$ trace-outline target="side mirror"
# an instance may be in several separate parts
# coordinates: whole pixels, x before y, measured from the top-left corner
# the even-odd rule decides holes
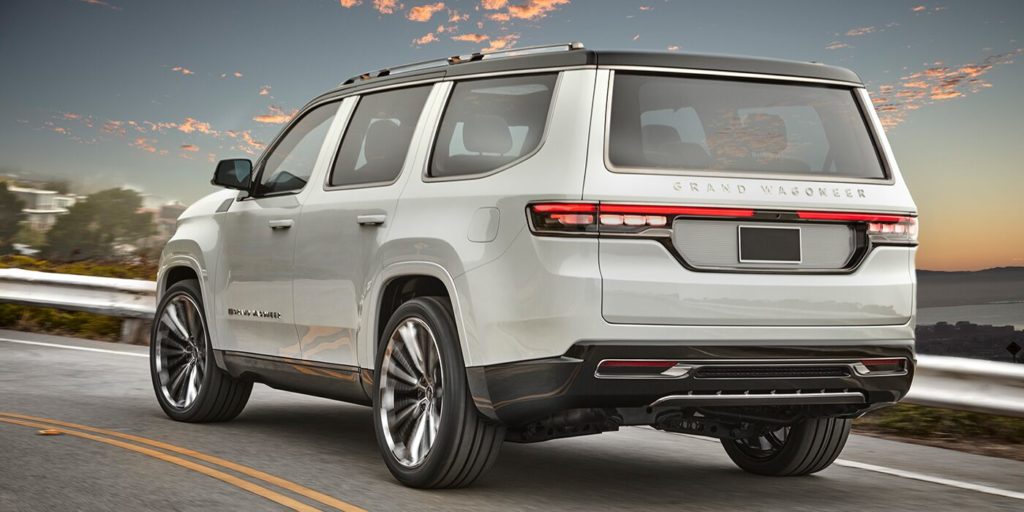
[[[229,159],[218,162],[211,184],[227,188],[248,191],[250,187],[252,176],[253,165],[251,161],[247,159]]]

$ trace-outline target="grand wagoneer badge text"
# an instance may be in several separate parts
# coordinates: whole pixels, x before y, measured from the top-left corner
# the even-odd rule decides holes
[[[865,190],[860,188],[841,187],[762,185],[755,187],[748,187],[744,185],[738,185],[689,182],[678,181],[673,183],[673,188],[677,191],[682,191],[696,193],[723,193],[741,195],[747,194],[749,190],[768,196],[805,197],[866,198]]]
[[[282,316],[279,312],[257,310],[243,309],[228,308],[228,316],[236,316],[278,319]]]

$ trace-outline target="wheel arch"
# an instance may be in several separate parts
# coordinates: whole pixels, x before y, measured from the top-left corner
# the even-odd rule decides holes
[[[358,352],[360,367],[374,369],[377,344],[383,335],[382,331],[394,310],[406,299],[422,296],[445,294],[451,304],[463,358],[468,367],[472,360],[468,342],[466,324],[459,292],[451,275],[443,266],[432,262],[403,262],[390,265],[381,271],[376,278],[368,304],[372,305],[367,312]]]

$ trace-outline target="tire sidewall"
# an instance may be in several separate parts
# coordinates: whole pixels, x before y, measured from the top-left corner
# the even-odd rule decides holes
[[[449,466],[458,446],[460,433],[466,420],[468,395],[466,383],[465,368],[455,326],[450,307],[440,299],[426,297],[414,299],[403,304],[395,311],[383,332],[376,351],[373,392],[373,421],[377,442],[386,464],[396,478],[404,484],[416,487],[427,487],[442,477],[441,469]],[[426,323],[433,332],[442,363],[443,393],[442,411],[437,437],[425,459],[419,466],[411,468],[400,463],[393,455],[385,440],[384,427],[380,419],[380,379],[384,353],[394,330],[409,318],[416,318]]]

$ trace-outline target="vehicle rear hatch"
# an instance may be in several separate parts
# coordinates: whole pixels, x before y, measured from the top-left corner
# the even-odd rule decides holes
[[[597,205],[595,221],[599,221],[604,317],[608,322],[677,325],[777,325],[800,326],[904,324],[912,317],[914,285],[913,262],[916,228],[915,207],[905,186],[886,155],[883,138],[863,90],[849,85],[615,71],[608,83],[611,101],[596,109],[583,201]]]

